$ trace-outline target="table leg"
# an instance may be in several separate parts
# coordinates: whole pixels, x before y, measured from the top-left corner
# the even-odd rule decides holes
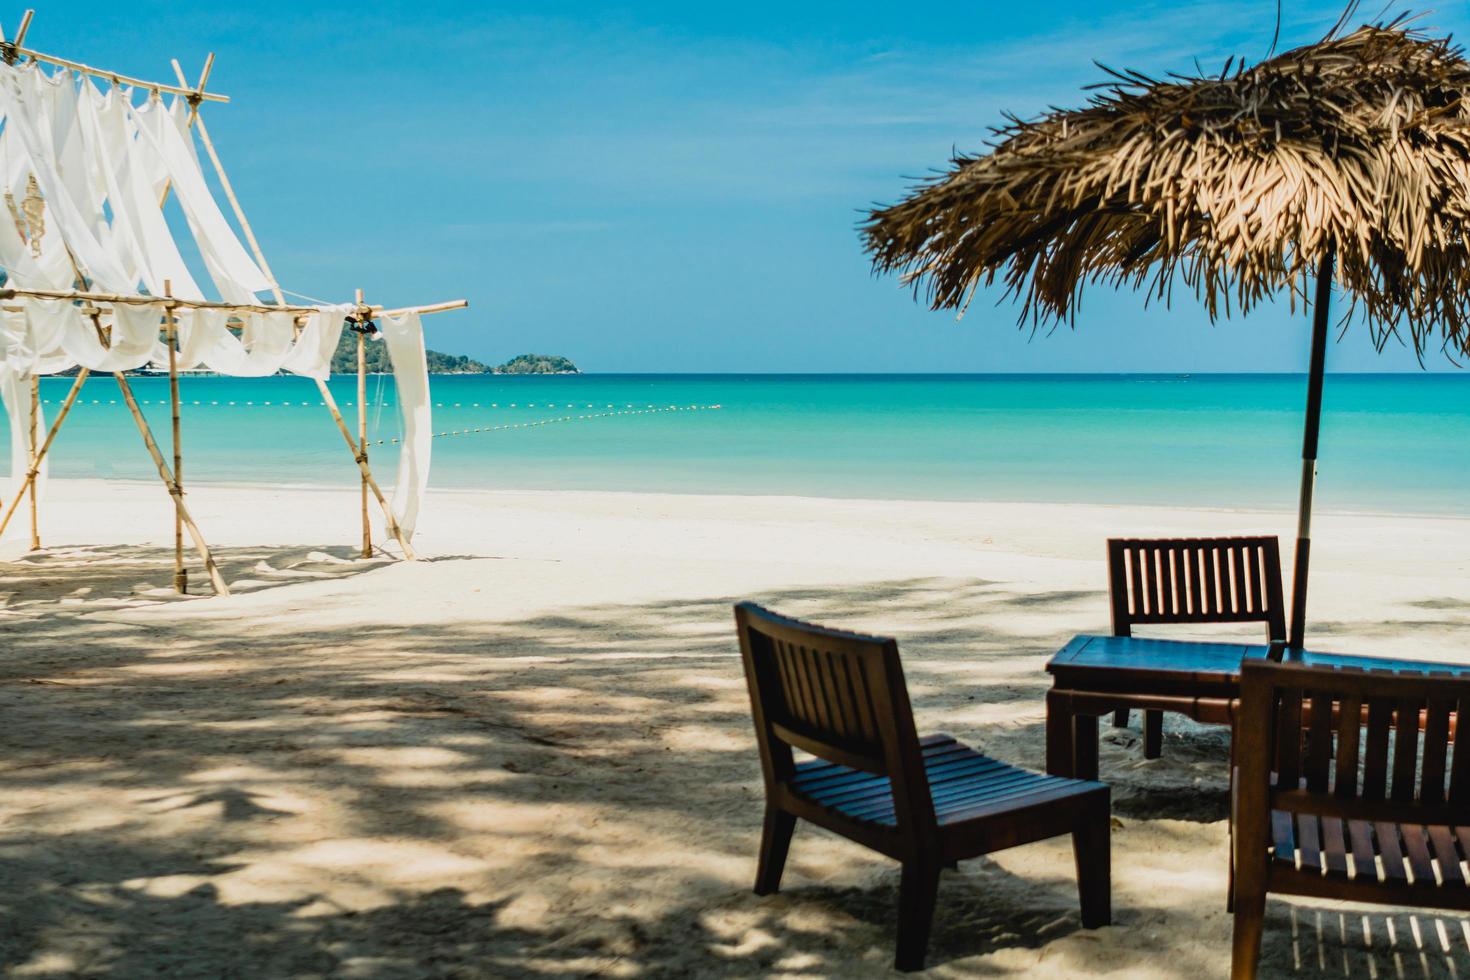
[[[1162,756],[1162,736],[1163,714],[1162,710],[1150,709],[1144,712],[1144,758],[1149,759],[1156,759]]]
[[[1099,771],[1098,726],[1098,717],[1094,715],[1073,714],[1072,723],[1072,776],[1077,779],[1097,780]]]
[[[1046,769],[1050,775],[1069,777],[1073,776],[1073,719],[1071,711],[1071,698],[1052,689],[1046,696]]]

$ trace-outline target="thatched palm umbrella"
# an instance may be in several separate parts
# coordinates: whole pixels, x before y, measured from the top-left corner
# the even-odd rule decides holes
[[[950,169],[893,206],[873,211],[862,232],[877,271],[897,272],[936,308],[965,309],[977,287],[1000,281],[1023,303],[1021,318],[1034,326],[1073,321],[1084,282],[1148,289],[1150,298],[1168,302],[1178,278],[1200,298],[1212,320],[1235,305],[1241,314],[1281,293],[1314,311],[1290,642],[1303,645],[1311,512],[1329,306],[1334,277],[1348,305],[1342,323],[1357,314],[1380,349],[1393,336],[1405,339],[1421,358],[1436,345],[1451,356],[1470,354],[1470,69],[1459,47],[1408,28],[1404,18],[1347,32],[1341,22],[1323,41],[1211,77],[1170,75],[1166,80],[1114,70],[1081,110],[1054,110],[1030,122],[1011,117],[981,155],[956,157]]]

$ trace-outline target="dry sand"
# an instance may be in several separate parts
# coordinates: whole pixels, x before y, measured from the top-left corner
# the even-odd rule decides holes
[[[604,494],[436,494],[417,541],[428,562],[355,561],[356,493],[200,487],[189,498],[239,594],[231,600],[171,597],[171,510],[157,487],[77,481],[51,484],[44,513],[48,551],[26,557],[11,543],[0,568],[0,970],[12,976],[343,977],[885,975],[892,956],[896,866],[809,826],[798,830],[782,896],[760,899],[750,893],[762,795],[729,607],[747,596],[808,619],[899,636],[921,729],[949,731],[1008,761],[1041,767],[1045,660],[1073,634],[1106,628],[1102,541],[1110,533],[1292,532],[1288,515],[1123,508]],[[1163,760],[1142,761],[1135,732],[1105,731],[1102,777],[1114,785],[1114,927],[1080,930],[1067,841],[1032,845],[966,863],[944,880],[930,960],[934,976],[1220,977],[1227,972],[1230,920],[1224,911],[1226,779],[1224,734],[1170,719]],[[1319,647],[1464,661],[1470,648],[1470,521],[1330,516],[1318,520],[1312,634]],[[1272,901],[1264,975],[1470,976],[1470,918]]]

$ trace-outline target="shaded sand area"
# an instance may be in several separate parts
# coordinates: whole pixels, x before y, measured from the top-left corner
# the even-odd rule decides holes
[[[0,565],[0,969],[12,976],[343,977],[885,975],[892,953],[897,866],[807,826],[798,831],[782,896],[761,900],[750,894],[762,794],[729,607],[747,595],[816,621],[898,635],[921,729],[949,731],[1008,761],[1042,766],[1044,661],[1074,633],[1106,628],[1102,538],[1111,533],[1292,532],[1289,516],[1117,508],[601,494],[436,494],[418,540],[429,562],[354,561],[356,493],[197,488],[190,501],[240,594],[230,601],[171,597],[171,510],[157,487],[58,481],[47,496],[47,552]],[[1135,731],[1105,731],[1102,770],[1115,789],[1114,928],[1081,931],[1066,839],[967,862],[943,881],[930,963],[935,976],[1219,977],[1227,971],[1230,921],[1224,911],[1226,782],[1224,734],[1170,719],[1163,760],[1142,761]],[[1319,646],[1354,652],[1470,660],[1470,521],[1327,516],[1318,520],[1312,632]],[[1271,902],[1264,975],[1470,976],[1470,918]]]

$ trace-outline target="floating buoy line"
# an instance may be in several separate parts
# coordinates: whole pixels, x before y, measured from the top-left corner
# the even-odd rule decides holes
[[[591,403],[541,403],[541,409],[590,409],[605,407],[604,411],[539,419],[530,421],[448,430],[434,433],[433,438],[441,438],[540,427],[550,425],[636,415],[721,410],[723,405],[638,405],[628,402],[621,408],[610,402],[604,406]],[[203,407],[225,406],[234,408],[245,407],[261,408],[324,407],[324,402],[280,400],[246,401],[218,400],[185,400],[180,403]],[[440,409],[538,409],[538,403],[435,403],[434,407]],[[368,440],[368,445],[380,446],[400,443],[400,437]],[[168,399],[137,399],[139,405],[169,406]],[[118,404],[117,400],[92,399],[89,404]],[[48,405],[62,400],[42,399],[41,404]],[[345,407],[355,407],[355,402],[348,401],[338,403]],[[87,404],[88,400],[79,398],[76,404]],[[382,408],[381,400],[376,407]]]

